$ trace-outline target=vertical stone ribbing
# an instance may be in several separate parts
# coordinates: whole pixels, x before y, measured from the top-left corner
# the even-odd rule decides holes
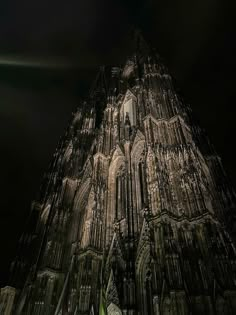
[[[197,314],[232,314],[236,311],[235,298],[236,294],[235,277],[236,252],[231,236],[227,231],[230,221],[228,217],[235,208],[235,196],[228,182],[219,159],[204,133],[194,122],[191,111],[176,94],[169,74],[155,54],[145,54],[140,51],[129,60],[123,69],[112,68],[109,86],[104,82],[101,75],[90,97],[75,113],[71,124],[56,153],[50,170],[45,178],[40,199],[33,207],[32,216],[37,224],[34,233],[31,228],[23,236],[21,242],[26,251],[35,243],[35,250],[28,264],[23,267],[24,258],[16,258],[14,270],[27,270],[28,277],[16,304],[15,311],[19,314],[52,314],[56,311],[69,314],[98,314],[102,294],[109,314]],[[102,110],[102,119],[97,118]]]

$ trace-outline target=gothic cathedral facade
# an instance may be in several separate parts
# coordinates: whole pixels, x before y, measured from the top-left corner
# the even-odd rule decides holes
[[[235,195],[224,172],[221,161],[204,132],[195,122],[190,107],[176,94],[170,75],[157,54],[152,52],[143,53],[139,51],[128,59],[124,67],[102,68],[87,100],[79,106],[64,137],[60,141],[49,170],[45,176],[38,201],[33,202],[28,225],[19,242],[19,251],[12,265],[12,275],[8,286],[1,290],[1,314],[44,315],[58,314],[89,315],[103,314],[116,315],[162,315],[213,314],[217,315],[236,314],[236,254],[232,221],[235,209]]]

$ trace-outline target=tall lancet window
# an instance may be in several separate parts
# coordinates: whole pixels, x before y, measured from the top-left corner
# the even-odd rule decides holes
[[[119,220],[125,217],[126,210],[125,212],[126,206],[126,187],[125,174],[124,167],[121,167],[117,173],[116,180],[116,193],[115,212],[115,216],[116,220]]]
[[[145,165],[143,161],[144,160],[140,160],[140,162],[138,164],[138,172],[139,184],[140,190],[139,188],[140,198],[140,204],[142,208],[146,205],[147,193],[146,182],[145,169]]]

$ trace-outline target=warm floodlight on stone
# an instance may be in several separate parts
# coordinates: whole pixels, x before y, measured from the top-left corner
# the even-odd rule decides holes
[[[130,57],[124,67],[101,68],[91,93],[74,114],[70,125],[56,151],[49,171],[44,178],[39,199],[33,203],[28,225],[20,240],[18,254],[12,265],[12,274],[9,286],[1,290],[1,314],[47,315],[71,314],[75,315],[110,314],[143,315],[236,314],[235,266],[236,260],[231,221],[232,213],[235,209],[235,195],[228,182],[220,160],[203,131],[194,121],[191,110],[175,92],[170,75],[158,56],[150,50],[142,51],[140,45],[134,55]]]

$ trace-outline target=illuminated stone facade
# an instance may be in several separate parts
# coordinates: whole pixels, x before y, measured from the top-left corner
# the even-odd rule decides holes
[[[64,137],[59,144],[49,171],[45,177],[38,201],[34,202],[28,226],[20,241],[19,253],[13,263],[11,285],[19,289],[13,314],[77,314],[82,315],[103,314],[105,309],[108,314],[146,315],[223,314],[236,314],[236,289],[235,284],[236,252],[232,241],[233,235],[231,220],[235,205],[235,196],[228,183],[219,157],[215,152],[204,133],[194,122],[190,108],[179,98],[174,89],[171,77],[155,53],[138,51],[122,68],[101,69],[87,102],[80,105]]]

